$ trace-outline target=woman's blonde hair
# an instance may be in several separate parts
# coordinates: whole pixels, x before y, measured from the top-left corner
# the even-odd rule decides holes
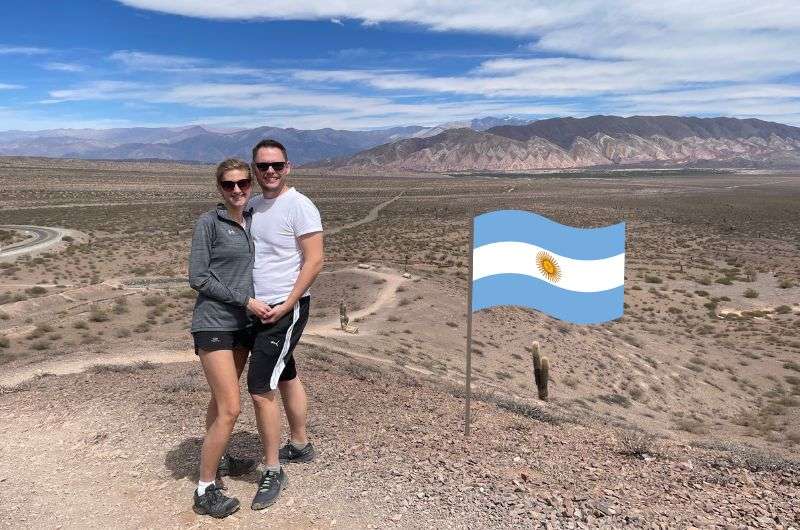
[[[234,158],[230,158],[221,162],[216,169],[216,180],[218,184],[220,183],[222,178],[226,172],[233,170],[240,170],[245,172],[248,178],[251,178],[251,174],[249,164],[239,159]]]

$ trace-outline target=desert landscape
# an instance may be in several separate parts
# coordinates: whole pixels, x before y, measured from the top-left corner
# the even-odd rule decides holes
[[[437,173],[395,176],[329,174],[322,168],[299,169],[290,181],[319,206],[326,231],[326,268],[312,289],[311,320],[295,357],[310,394],[310,432],[321,456],[315,464],[289,467],[290,485],[277,505],[265,514],[244,509],[222,522],[196,516],[190,509],[208,391],[187,330],[195,297],[185,278],[194,219],[217,203],[212,166],[203,164],[0,157],[0,435],[0,527],[24,527],[533,528],[800,527],[800,207],[800,171],[767,169],[585,169],[522,173]],[[501,306],[476,313],[473,323],[473,418],[471,437],[463,437],[466,313],[470,218],[493,209],[530,209],[564,224],[588,227],[627,222],[626,316],[602,325],[574,326],[528,310]],[[232,453],[257,457],[260,445],[245,387],[242,413],[232,443]],[[549,401],[537,399],[530,353],[535,340],[551,361]],[[230,493],[248,501],[255,488],[254,475],[226,481]],[[338,307],[342,299],[359,334],[340,331]]]

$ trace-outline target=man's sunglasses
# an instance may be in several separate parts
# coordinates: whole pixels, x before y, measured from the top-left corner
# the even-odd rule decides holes
[[[234,181],[220,181],[219,183],[221,188],[226,191],[233,191],[237,185],[241,191],[247,191],[251,186],[251,178]]]
[[[258,162],[254,164],[260,172],[267,172],[270,166],[272,166],[275,172],[280,172],[284,170],[286,166],[287,162]]]

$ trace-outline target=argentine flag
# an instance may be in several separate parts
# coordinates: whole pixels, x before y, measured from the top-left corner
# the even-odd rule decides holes
[[[499,210],[474,217],[473,226],[472,312],[498,305],[514,305],[536,309],[565,321],[582,324],[600,323],[618,318],[623,315],[625,257],[625,224],[621,223],[605,227],[584,229],[563,225],[531,212],[515,210]]]

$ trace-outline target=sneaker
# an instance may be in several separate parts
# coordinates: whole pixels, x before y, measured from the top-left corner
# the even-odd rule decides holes
[[[290,463],[294,462],[299,463],[306,463],[314,461],[316,454],[315,450],[311,442],[309,442],[301,449],[297,449],[291,444],[291,440],[287,442],[279,451],[279,459],[281,463]]]
[[[200,515],[210,515],[215,518],[223,518],[236,512],[240,506],[239,500],[233,497],[227,497],[216,484],[211,484],[206,488],[205,492],[202,496],[198,495],[196,488],[194,494],[194,504],[193,508],[194,512]]]
[[[217,478],[228,476],[238,476],[243,475],[252,471],[257,467],[257,461],[253,459],[239,458],[234,457],[227,453],[225,453],[221,459],[217,471]]]
[[[270,506],[276,502],[283,488],[287,487],[288,481],[288,477],[282,467],[278,472],[264,470],[259,481],[259,485],[251,506],[253,510],[258,510],[266,508]]]

